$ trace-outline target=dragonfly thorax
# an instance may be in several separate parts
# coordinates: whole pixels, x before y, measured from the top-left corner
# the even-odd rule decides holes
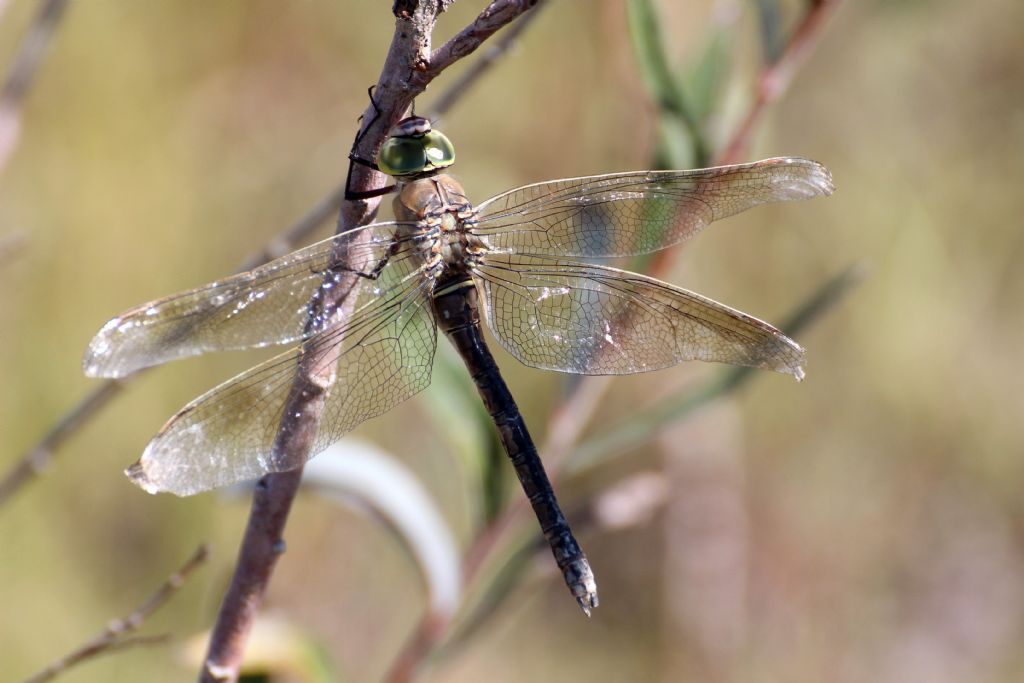
[[[473,264],[474,255],[487,248],[486,243],[465,227],[475,216],[475,210],[468,200],[459,182],[447,173],[400,183],[400,190],[393,203],[396,218],[409,224],[412,231],[420,235],[431,235],[420,242],[421,256],[425,261],[433,260],[449,272],[460,273],[468,272]]]

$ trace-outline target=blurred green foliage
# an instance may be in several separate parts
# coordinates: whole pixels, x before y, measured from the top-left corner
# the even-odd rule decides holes
[[[1024,676],[1024,503],[1024,431],[1021,420],[1024,285],[1020,187],[1024,180],[1024,5],[1014,0],[843,4],[789,91],[764,119],[748,156],[804,155],[830,166],[839,190],[827,201],[762,208],[716,226],[687,247],[669,280],[774,322],[854,261],[867,261],[871,275],[841,307],[797,339],[809,349],[806,382],[765,375],[716,408],[731,428],[659,437],[616,465],[563,487],[567,505],[633,469],[661,463],[675,493],[663,514],[642,527],[583,536],[601,587],[602,607],[583,620],[556,576],[529,570],[498,612],[425,680],[937,680],[1014,681]],[[216,3],[95,1],[71,4],[26,105],[19,147],[0,177],[0,235],[27,230],[27,248],[0,266],[0,466],[12,462],[92,386],[79,372],[80,353],[101,323],[124,308],[225,274],[344,178],[346,152],[392,33],[389,3],[226,0]],[[18,680],[70,649],[150,592],[200,539],[211,542],[215,556],[148,627],[185,636],[209,627],[230,573],[247,507],[210,494],[190,499],[146,496],[120,475],[160,425],[184,402],[258,359],[258,352],[182,362],[140,380],[65,447],[55,465],[0,512],[0,654],[4,679]],[[476,199],[528,181],[647,167],[659,140],[657,111],[648,94],[620,0],[552,2],[513,53],[445,119],[444,129],[460,149],[456,172]],[[378,680],[416,622],[425,604],[415,567],[373,520],[304,498],[289,520],[288,553],[280,562],[267,602],[316,638],[352,681]],[[755,3],[657,3],[663,51],[713,150],[744,114],[764,47]],[[480,472],[467,459],[472,436],[456,435],[431,404],[457,400],[441,384],[359,431],[402,458],[433,492],[459,538],[468,543],[481,520]],[[718,368],[693,364],[616,382],[595,420],[595,427],[706,382]],[[118,653],[67,674],[67,681],[176,680],[191,677],[171,648]],[[561,394],[561,378],[498,358],[539,442]],[[0,64],[7,64],[34,7],[14,1],[0,20]],[[462,0],[442,22],[439,39],[461,28],[483,4]],[[692,426],[717,425],[718,412],[692,414]],[[724,453],[694,465],[693,452]]]

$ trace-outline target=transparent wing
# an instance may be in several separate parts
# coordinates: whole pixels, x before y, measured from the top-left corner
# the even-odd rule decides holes
[[[485,294],[487,324],[502,346],[527,366],[583,374],[630,374],[663,368],[687,360],[713,361],[769,369],[802,378],[803,349],[771,325],[697,294],[640,275],[608,267],[570,262],[551,258],[489,253],[474,269],[475,280]]]
[[[643,171],[549,181],[520,187],[494,197],[477,207],[478,221],[471,231],[487,239],[496,249],[519,253],[585,257],[611,257],[650,253],[690,238],[712,222],[763,203],[804,199],[831,194],[833,188],[829,171],[819,163],[799,158],[774,158],[753,163],[687,171]]]
[[[320,332],[298,348],[282,354],[226,382],[188,404],[166,424],[127,473],[138,484],[150,492],[166,491],[184,496],[273,472],[293,469],[303,463],[280,460],[273,450],[283,416],[294,391],[316,391],[316,386],[295,383],[299,367],[311,369],[316,375],[334,373],[335,379],[327,391],[319,425],[308,454],[311,458],[362,422],[385,412],[428,386],[436,340],[435,325],[428,304],[432,282],[416,269],[380,294],[360,292],[357,310],[344,324]]]
[[[365,280],[375,277],[384,260],[403,268],[403,262],[415,260],[414,250],[409,249],[412,237],[396,242],[397,223],[378,223],[355,229],[288,254],[255,269],[136,307],[109,321],[91,341],[82,364],[88,376],[120,377],[142,368],[211,351],[240,349],[294,343],[329,328],[337,322],[337,309],[327,307],[311,319],[310,306],[327,288],[350,287],[359,279],[367,289],[375,286]]]

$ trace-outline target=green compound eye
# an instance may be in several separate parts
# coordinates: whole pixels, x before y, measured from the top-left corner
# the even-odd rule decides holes
[[[453,145],[447,137],[440,132],[429,129],[429,123],[424,119],[410,119],[394,127],[392,136],[385,141],[380,150],[377,164],[380,171],[395,177],[428,175],[453,164],[455,158]],[[420,124],[414,131],[413,124]]]
[[[438,131],[434,130],[428,133],[423,137],[424,149],[427,161],[433,168],[438,169],[453,165],[455,157],[454,147],[448,138],[443,134]]]
[[[391,137],[384,142],[378,155],[378,168],[384,173],[396,177],[415,174],[423,172],[428,164],[428,159],[425,151],[423,138]]]

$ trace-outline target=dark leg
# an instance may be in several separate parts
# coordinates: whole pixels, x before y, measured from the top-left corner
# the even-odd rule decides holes
[[[358,134],[354,142],[353,148],[359,144],[368,131],[380,116],[381,111],[374,98],[374,92],[376,85],[374,84],[369,87],[367,91],[368,97],[374,110],[374,116],[365,126],[361,126]],[[362,116],[361,114],[358,120],[362,124]]]
[[[374,162],[365,160],[359,157],[354,152],[349,155],[350,162],[347,174],[346,182],[345,199],[349,201],[364,200],[389,194],[395,190],[397,186],[393,184],[378,189],[363,191],[353,191],[351,187],[353,167],[354,164],[358,164],[380,171]]]
[[[368,90],[368,96],[374,110],[374,116],[366,125],[362,126],[354,142],[352,150],[349,155],[350,164],[348,169],[345,187],[345,200],[350,201],[365,200],[389,194],[396,189],[395,184],[373,190],[355,192],[351,188],[353,164],[360,164],[379,172],[379,168],[375,162],[361,158],[355,150],[358,145],[380,115],[381,111],[376,103],[373,93],[376,86],[372,85]]]

